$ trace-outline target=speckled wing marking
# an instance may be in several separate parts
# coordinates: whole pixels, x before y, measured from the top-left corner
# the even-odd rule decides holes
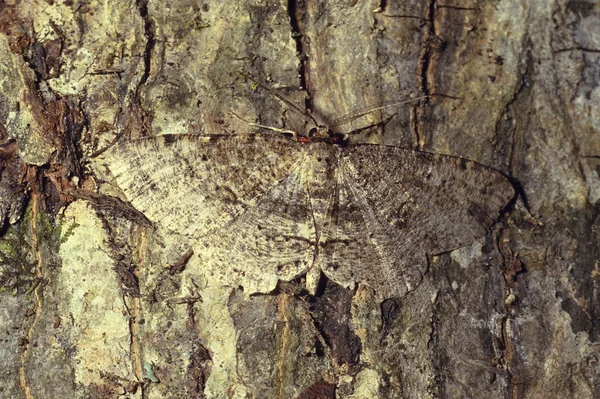
[[[381,222],[379,211],[373,208],[365,192],[346,174],[340,172],[338,188],[338,201],[329,223],[325,227],[319,245],[319,266],[328,277],[342,285],[348,286],[355,282],[360,282],[374,288],[380,298],[388,298],[394,296],[402,296],[416,287],[427,269],[427,260],[419,245],[412,245],[402,242],[403,232],[394,226]]]
[[[305,157],[304,149],[300,144],[278,136],[255,135],[235,136],[166,135],[140,139],[122,144],[106,154],[106,161],[118,184],[134,207],[142,212],[153,222],[159,222],[174,232],[187,234],[192,238],[201,238],[227,225],[249,209],[257,206],[265,193],[284,182],[294,170],[299,169]]]
[[[339,201],[336,218],[329,226],[328,240],[320,243],[323,255],[322,268],[327,275],[339,282],[361,281],[372,287],[384,298],[403,295],[417,286],[427,268],[426,254],[436,254],[467,245],[485,234],[501,210],[515,194],[509,181],[497,172],[475,162],[460,158],[383,146],[360,145],[343,148],[339,165]]]
[[[131,203],[151,220],[178,234],[186,234],[194,241],[203,265],[227,284],[239,284],[258,290],[273,287],[277,279],[289,280],[313,267],[320,267],[331,279],[346,286],[358,281],[374,288],[381,299],[404,295],[418,285],[427,268],[427,255],[448,251],[468,244],[485,234],[501,210],[514,195],[512,185],[499,173],[475,162],[453,157],[384,146],[364,145],[341,147],[324,143],[301,144],[281,136],[254,135],[234,136],[175,136],[167,135],[124,143],[106,155],[107,163],[117,182]]]
[[[262,286],[261,281],[272,279],[270,286],[274,287],[278,279],[290,280],[307,271],[312,265],[316,243],[316,237],[309,199],[303,183],[309,170],[309,165],[303,165],[291,172],[289,176],[264,194],[255,206],[243,213],[225,228],[200,240],[198,253],[208,269],[218,271],[217,277],[221,279],[223,284],[230,285],[238,284],[244,286],[250,291]]]

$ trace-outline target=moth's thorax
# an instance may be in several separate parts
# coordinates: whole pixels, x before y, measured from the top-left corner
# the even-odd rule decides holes
[[[314,136],[299,136],[297,140],[302,144],[323,143],[328,143],[329,145],[346,146],[347,142],[345,135],[331,133],[328,137]]]
[[[323,226],[325,219],[329,213],[336,191],[339,169],[338,165],[340,157],[341,150],[338,146],[323,142],[310,143],[311,149],[308,161],[310,162],[310,173],[308,181],[308,189],[313,213],[317,226]]]

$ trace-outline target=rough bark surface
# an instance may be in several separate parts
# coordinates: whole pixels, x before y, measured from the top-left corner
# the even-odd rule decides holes
[[[598,309],[600,276],[600,6],[594,1],[541,0],[317,1],[156,1],[0,0],[0,397],[21,398],[591,398],[600,397]],[[314,296],[307,292],[305,278],[280,283],[272,293],[255,295],[241,287],[218,284],[203,273],[197,257],[177,236],[160,230],[127,201],[102,161],[103,151],[119,142],[164,133],[243,134],[254,129],[229,111],[250,122],[304,132],[312,127],[274,95],[257,87],[241,73],[251,75],[328,123],[353,110],[425,95],[426,99],[376,112],[342,127],[342,132],[370,126],[350,138],[355,143],[381,143],[464,157],[496,169],[511,178],[519,194],[489,234],[469,246],[432,258],[419,288],[402,297],[379,302],[372,289],[359,284],[353,291],[323,278]]]

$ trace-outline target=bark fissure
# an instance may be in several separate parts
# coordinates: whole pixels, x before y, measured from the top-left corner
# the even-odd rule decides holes
[[[558,53],[574,51],[580,51],[590,53],[600,53],[600,49],[591,48],[579,46],[575,46],[571,47],[554,50],[553,53]]]
[[[430,330],[427,345],[428,354],[432,364],[436,370],[434,379],[430,382],[428,388],[429,392],[438,394],[438,397],[446,397],[444,390],[446,374],[444,373],[446,360],[444,357],[444,353],[443,348],[440,347],[440,327],[441,323],[440,316],[440,302],[439,295],[436,295],[436,297],[432,307],[432,312],[430,326]]]
[[[514,320],[519,309],[518,302],[513,292],[513,286],[518,275],[525,272],[522,264],[507,244],[510,240],[508,238],[508,231],[501,225],[494,231],[494,239],[496,250],[501,257],[499,267],[501,275],[500,281],[503,283],[502,292],[505,299],[501,306],[502,310],[500,318],[498,320],[498,331],[499,355],[494,359],[493,364],[502,368],[506,373],[508,382],[511,388],[511,395],[513,399],[517,399],[522,396],[523,385],[515,382],[518,378],[513,370],[513,366],[516,361],[514,357],[517,353],[514,348],[511,340],[512,334],[510,328],[511,322]]]
[[[31,234],[31,245],[35,258],[35,270],[36,276],[39,282],[33,289],[34,301],[34,305],[33,314],[34,318],[30,326],[27,331],[26,339],[21,357],[21,365],[19,369],[20,381],[21,388],[27,399],[34,399],[28,380],[26,364],[30,350],[30,346],[34,345],[33,336],[35,329],[41,316],[41,291],[43,287],[42,281],[44,277],[43,268],[43,262],[39,247],[38,236],[38,226],[37,222],[39,217],[39,208],[40,204],[39,199],[40,193],[35,190],[31,198],[30,208],[31,212],[30,228]]]
[[[436,7],[438,8],[442,8],[446,9],[459,10],[470,11],[479,10],[479,8],[471,7],[464,7],[449,5],[440,5]]]
[[[288,8],[287,6],[292,38],[294,39],[296,46],[296,53],[299,60],[298,73],[299,84],[300,88],[308,92],[306,71],[306,50],[304,42],[304,24],[303,20],[305,12],[303,8],[305,6],[303,1],[298,2],[297,0],[288,0]],[[312,109],[311,98],[308,94],[305,99],[305,107],[308,111]]]
[[[504,113],[500,116],[496,122],[494,130],[498,132],[501,120],[503,118],[508,114],[515,115],[512,110],[513,106],[517,101],[527,86],[528,80],[527,78],[529,74],[529,63],[528,63],[524,72],[520,74],[518,86],[511,97],[506,104],[504,108]],[[506,167],[512,174],[515,161],[514,157],[516,156],[516,140],[515,136],[518,130],[516,124],[510,129],[510,144],[509,153],[506,159],[508,163]]]
[[[420,77],[421,81],[421,90],[425,96],[430,95],[429,83],[429,77],[432,54],[432,49],[430,43],[432,36],[435,37],[436,24],[435,18],[437,0],[430,0],[428,7],[428,13],[426,19],[429,22],[424,39],[424,50],[421,59]]]
[[[286,375],[288,371],[287,368],[287,356],[290,350],[289,348],[291,335],[290,322],[288,319],[288,311],[289,299],[288,294],[284,293],[278,296],[277,305],[277,315],[282,324],[280,349],[279,353],[280,355],[277,368],[278,385],[279,385],[277,397],[281,399],[286,398]]]
[[[418,75],[420,91],[426,96],[431,94],[429,86],[430,84],[429,77],[432,61],[433,51],[431,43],[432,38],[436,38],[436,28],[435,24],[437,0],[430,0],[427,7],[426,26],[425,32],[423,38],[423,48],[419,60],[419,66]],[[428,98],[426,97],[419,105],[414,107],[414,112],[411,111],[412,129],[415,140],[414,148],[423,150],[424,145],[424,136],[423,127],[421,122],[421,118],[424,112],[424,108],[428,103]]]
[[[148,0],[136,0],[136,4],[138,8],[141,19],[142,18],[144,25],[144,34],[146,41],[143,57],[144,63],[144,68],[143,73],[138,85],[138,89],[145,84],[146,84],[151,72],[152,55],[155,44],[155,27],[148,10]]]

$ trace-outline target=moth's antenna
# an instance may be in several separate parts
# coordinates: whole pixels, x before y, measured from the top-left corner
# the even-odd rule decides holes
[[[354,111],[351,112],[338,118],[329,125],[331,128],[345,124],[355,120],[363,116],[376,111],[386,108],[394,106],[400,105],[427,98],[432,97],[432,95],[427,95],[408,100],[405,100],[389,103],[373,108]]]
[[[233,111],[229,111],[229,113],[248,125],[256,127],[273,131],[284,134],[289,134],[295,139],[297,138],[297,134],[295,131],[268,126],[254,123],[246,120],[239,116],[235,113]]]
[[[302,109],[298,106],[276,92],[267,86],[263,84],[247,74],[243,72],[240,72],[243,76],[252,81],[257,85],[271,94],[275,96],[280,100],[295,110],[311,120],[315,126],[319,126],[319,124],[313,116],[307,111]]]

